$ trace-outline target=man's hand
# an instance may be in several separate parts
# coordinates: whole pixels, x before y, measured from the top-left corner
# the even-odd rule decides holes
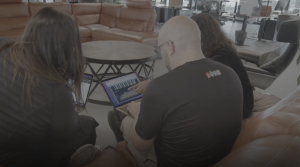
[[[144,93],[145,90],[148,85],[151,81],[152,80],[148,80],[141,82],[133,86],[128,88],[128,90],[131,90],[136,88],[135,92],[140,93]]]
[[[133,118],[137,117],[140,112],[140,107],[141,103],[139,102],[132,102],[128,104],[127,109]]]

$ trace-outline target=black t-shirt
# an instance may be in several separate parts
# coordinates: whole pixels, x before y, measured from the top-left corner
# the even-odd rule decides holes
[[[232,147],[241,130],[243,100],[241,84],[239,78],[233,70],[226,66],[208,59],[202,59],[197,61],[189,62],[154,80],[149,84],[144,94],[141,105],[141,109],[137,123],[135,127],[138,135],[143,139],[148,140],[156,137],[154,145],[159,166],[167,167],[172,166],[186,166],[190,167],[195,166],[210,166],[214,164],[230,153]]]

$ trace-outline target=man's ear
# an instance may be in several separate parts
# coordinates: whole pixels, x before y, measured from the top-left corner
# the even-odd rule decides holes
[[[172,56],[175,52],[175,47],[173,42],[169,40],[167,42],[167,49],[168,55]]]

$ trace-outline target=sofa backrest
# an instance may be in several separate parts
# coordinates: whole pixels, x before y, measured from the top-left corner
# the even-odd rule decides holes
[[[31,16],[35,15],[39,10],[45,7],[51,7],[59,9],[65,12],[70,15],[73,19],[74,21],[75,19],[75,18],[72,13],[72,11],[71,4],[69,3],[60,2],[56,2],[54,3],[29,3],[29,7],[30,13]]]
[[[0,4],[5,4],[18,3],[22,2],[22,0],[0,0]]]
[[[85,25],[98,24],[100,23],[101,3],[75,3],[77,4],[72,4],[72,10],[74,17],[75,15],[76,23],[80,26]]]
[[[145,31],[151,31],[151,25],[153,17],[153,13],[154,13],[152,8],[148,9],[132,8],[127,7],[123,7],[120,13],[120,15],[116,22],[115,27],[118,28],[125,30],[134,31],[144,32]]]
[[[107,26],[111,28],[119,28],[124,30],[135,31],[153,31],[155,23],[156,11],[152,8],[151,1],[140,1],[128,0],[126,6],[120,5],[110,4],[90,3],[72,4],[63,2],[47,3],[26,3],[21,0],[0,0],[0,29],[5,35],[7,30],[21,31],[20,32],[24,30],[31,17],[35,14],[41,9],[45,7],[52,7],[60,9],[68,14],[76,21],[78,25],[101,24]]]
[[[116,23],[116,28],[118,28],[131,31],[153,31],[154,29],[155,22],[156,18],[156,10],[152,8],[152,2],[149,0],[127,0],[126,2],[126,6],[123,7],[121,11],[120,16],[117,20]]]
[[[236,141],[233,147],[233,151],[234,150],[248,143],[257,139],[269,136],[282,135],[300,136],[300,85],[296,90],[288,95],[283,99],[268,109],[262,112],[250,120],[246,126],[241,132]]]
[[[28,9],[28,4],[26,3],[18,3],[6,4],[8,3],[1,4],[0,2],[0,30],[9,30],[24,29],[29,21],[30,19],[30,13]]]
[[[105,3],[103,3],[102,6],[100,21],[100,24],[107,26],[111,28],[115,27],[115,23],[117,19],[118,18],[119,18],[121,10],[123,6],[124,5],[117,5]]]

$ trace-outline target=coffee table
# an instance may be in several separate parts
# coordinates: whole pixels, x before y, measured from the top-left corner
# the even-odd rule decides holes
[[[155,48],[151,46],[139,43],[134,42],[120,41],[94,41],[90,42],[82,43],[82,49],[83,55],[87,61],[87,65],[91,71],[94,76],[94,80],[93,80],[96,84],[90,91],[88,97],[92,94],[101,82],[103,80],[110,77],[113,77],[124,74],[123,69],[124,66],[128,66],[130,70],[137,73],[141,80],[151,79],[155,76],[153,76],[155,61],[158,57],[158,56],[154,51]],[[111,105],[111,103],[106,101],[102,101],[88,98],[88,102],[103,105]],[[98,68],[93,68],[91,64],[98,64],[101,66]],[[148,64],[145,63],[148,62]]]

